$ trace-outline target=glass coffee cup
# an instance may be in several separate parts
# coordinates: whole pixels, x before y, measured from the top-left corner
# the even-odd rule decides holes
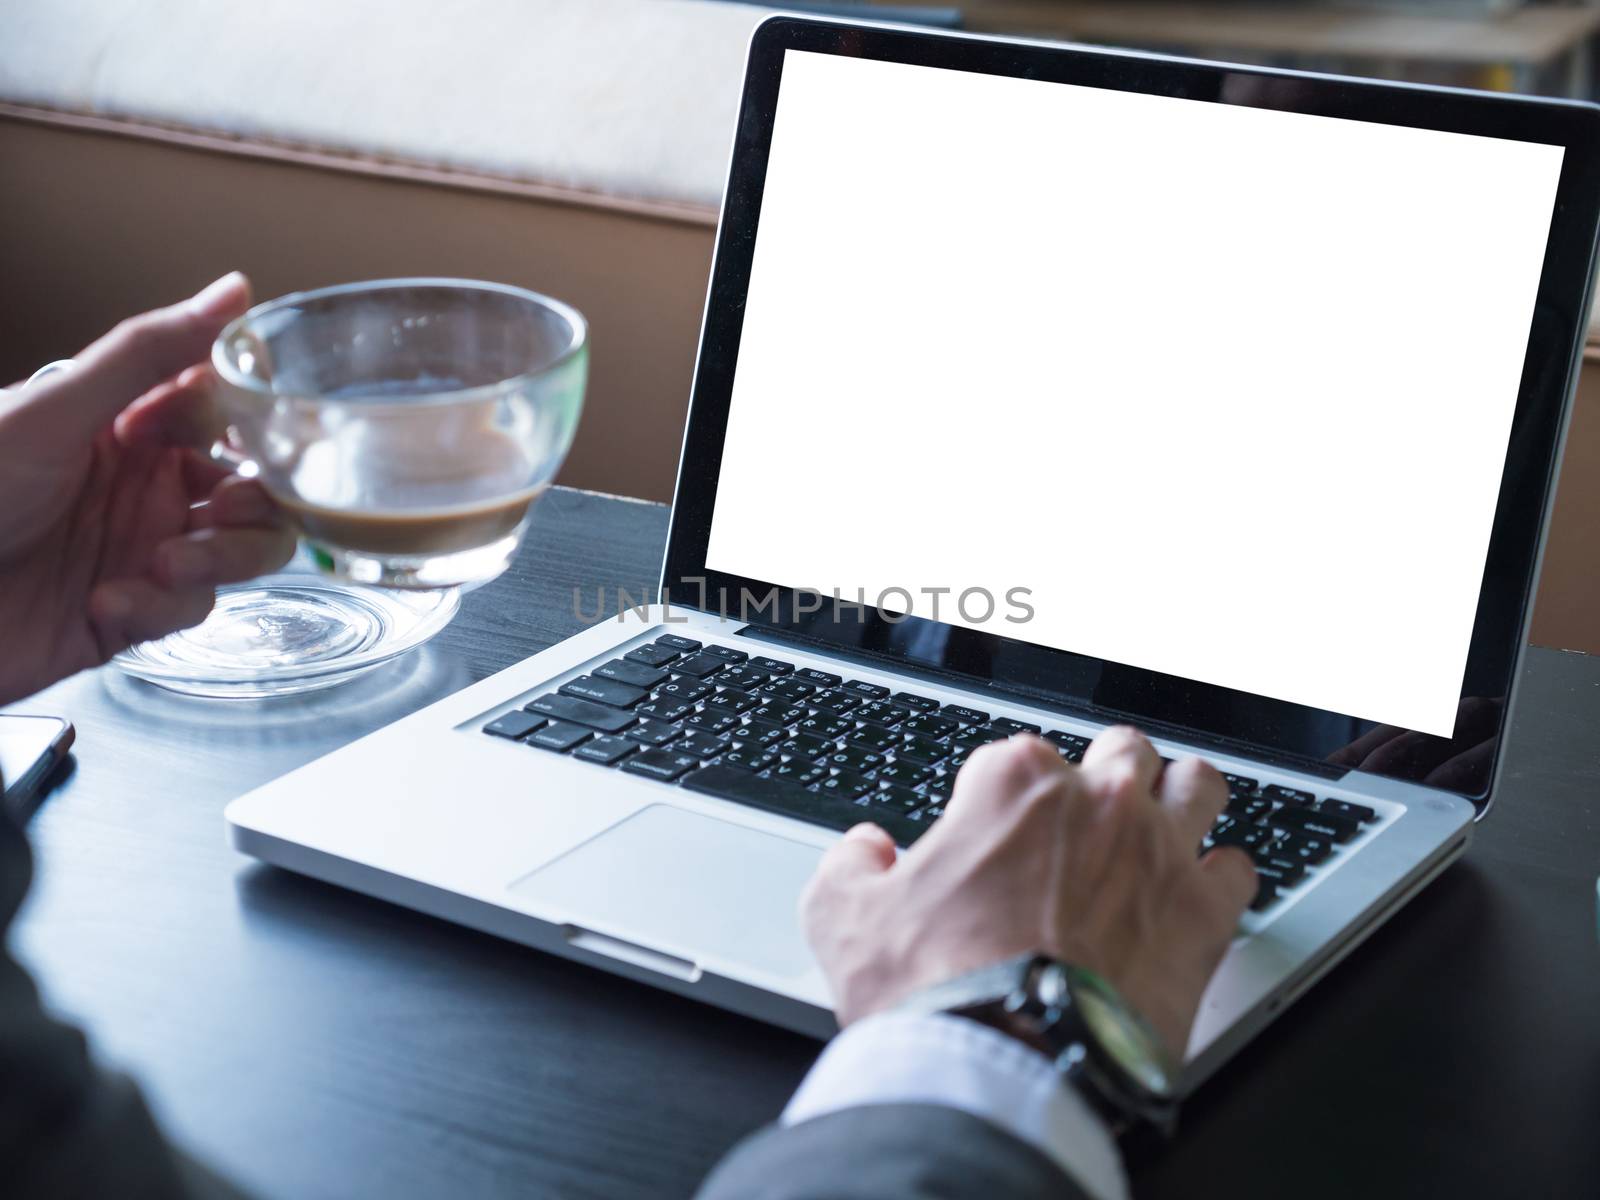
[[[284,573],[219,589],[214,610],[202,624],[126,650],[113,659],[125,673],[167,689],[198,696],[251,700],[283,697],[332,686],[392,663],[437,635],[457,612],[459,591],[488,582],[507,568],[521,544],[530,508],[554,477],[570,446],[582,406],[587,366],[586,322],[570,306],[516,287],[451,279],[401,279],[360,283],[291,295],[257,306],[227,327],[212,348],[219,407],[228,431],[212,450],[215,458],[260,481],[300,527],[304,553]]]
[[[354,583],[413,590],[480,585],[502,573],[520,546],[531,505],[550,483],[570,447],[581,410],[587,371],[586,322],[572,307],[521,288],[448,278],[368,281],[290,295],[255,307],[224,330],[213,348],[220,412],[229,430],[213,454],[259,480],[297,524],[311,557],[324,572]]]

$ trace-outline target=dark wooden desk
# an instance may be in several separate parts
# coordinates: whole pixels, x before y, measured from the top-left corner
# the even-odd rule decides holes
[[[641,590],[654,577],[667,521],[664,508],[558,490],[541,505],[527,550],[512,573],[468,598],[458,622],[425,652],[377,677],[297,704],[189,703],[102,671],[75,679],[18,708],[67,714],[80,729],[76,769],[34,822],[40,874],[19,942],[55,1005],[90,1025],[103,1054],[138,1073],[173,1132],[247,1186],[271,1197],[682,1197],[734,1139],[775,1115],[816,1051],[813,1042],[242,859],[225,846],[221,808],[238,793],[574,631],[573,587]],[[1600,1177],[1600,958],[1595,939],[1595,874],[1600,871],[1600,660],[1537,650],[1530,663],[1511,780],[1470,857],[1338,969],[1192,1102],[1178,1144],[1135,1176],[1144,1195],[1590,1195]]]

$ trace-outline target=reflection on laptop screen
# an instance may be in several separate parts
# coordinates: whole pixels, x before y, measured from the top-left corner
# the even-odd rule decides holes
[[[706,566],[783,585],[832,592],[1022,640],[1446,736],[1454,721],[1562,157],[1560,147],[792,51],[785,60]],[[992,618],[976,598],[961,611],[955,596],[976,587],[998,600]],[[1024,623],[1004,598],[1028,588]]]

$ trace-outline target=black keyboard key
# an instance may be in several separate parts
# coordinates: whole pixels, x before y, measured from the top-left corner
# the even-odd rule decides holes
[[[1325,798],[1316,807],[1321,811],[1365,824],[1377,821],[1377,812],[1368,806],[1341,800]]]
[[[858,720],[869,722],[887,728],[895,728],[911,716],[911,710],[886,702],[879,701],[866,704],[854,712],[853,716]]]
[[[667,634],[656,638],[654,644],[672,649],[676,651],[687,653],[699,651],[703,646],[700,641],[678,635]]]
[[[814,685],[787,678],[768,682],[757,689],[760,694],[767,695],[786,702],[801,702],[818,690]]]
[[[927,806],[912,818],[930,824],[944,815],[945,807],[944,802],[937,802]]]
[[[1307,805],[1315,802],[1316,798],[1312,793],[1279,785],[1268,785],[1261,793],[1268,798],[1289,805]]]
[[[863,750],[881,754],[883,752],[899,744],[899,737],[887,730],[871,726],[865,726],[845,736],[846,744]]]
[[[934,772],[931,768],[907,761],[897,761],[877,769],[876,776],[878,780],[906,787],[913,787],[935,777]]]
[[[1325,839],[1297,834],[1293,834],[1272,844],[1274,856],[1297,859],[1309,867],[1320,865],[1334,852],[1334,844]]]
[[[773,747],[787,739],[789,735],[782,727],[753,722],[731,728],[725,736],[734,744],[746,747]]]
[[[822,712],[803,719],[796,724],[796,728],[799,732],[832,741],[855,728],[853,721],[842,719],[831,713]]]
[[[1230,797],[1226,811],[1234,815],[1243,822],[1255,822],[1271,813],[1273,807],[1271,802],[1261,797]]]
[[[867,802],[875,808],[890,808],[898,813],[914,813],[928,802],[928,798],[898,784],[893,784],[887,787],[878,787],[877,792],[867,795]]]
[[[883,754],[868,751],[855,747],[848,746],[830,751],[822,760],[830,767],[852,772],[866,772],[882,766],[886,760]]]
[[[717,764],[695,771],[684,777],[682,784],[688,790],[790,817],[840,832],[866,820],[880,824],[900,846],[908,846],[926,830],[925,826],[883,810],[869,810],[841,798],[809,789],[789,779],[772,775],[760,776]]]
[[[979,727],[975,726],[963,727],[948,739],[951,745],[961,747],[970,751],[990,742],[1004,740],[1012,736],[1011,732],[993,725]]]
[[[905,709],[909,709],[913,712],[939,712],[939,702],[926,696],[920,696],[912,691],[896,691],[886,702]]]
[[[769,703],[749,712],[750,719],[788,727],[794,725],[808,715],[808,710],[803,706],[796,706],[779,703]]]
[[[689,703],[695,702],[715,692],[713,685],[689,678],[680,678],[661,684],[657,690],[658,697]]]
[[[764,731],[771,730],[777,734],[779,740],[789,737],[793,726],[796,722],[792,719],[787,722],[773,718],[781,715],[784,710],[774,709],[767,705],[744,714],[748,723],[761,726]]]
[[[720,762],[723,765],[753,772],[763,770],[779,762],[777,754],[756,747],[736,745],[721,756]]]
[[[1359,831],[1359,824],[1353,819],[1296,807],[1286,807],[1275,812],[1270,819],[1272,824],[1313,838],[1321,838],[1335,844],[1341,844],[1353,838]]]
[[[868,797],[870,808],[886,808],[897,813],[908,814],[922,808],[926,803],[925,798],[906,787],[899,786],[890,786],[878,790]]]
[[[902,742],[895,750],[896,759],[928,765],[942,761],[950,752],[949,747],[923,737],[913,737]]]
[[[1296,886],[1303,878],[1305,871],[1304,864],[1292,860],[1282,859],[1272,855],[1262,855],[1255,858],[1255,863],[1258,875],[1272,880],[1280,890],[1289,890]]]
[[[956,731],[959,727],[957,722],[942,715],[923,714],[906,721],[902,727],[904,732],[933,738],[943,738]]]
[[[829,777],[829,772],[826,768],[802,759],[796,759],[779,763],[768,769],[767,774],[773,778],[785,779],[803,786],[818,782]]]
[[[674,743],[673,748],[675,753],[691,755],[703,759],[713,758],[727,750],[732,742],[725,736],[719,736],[698,732],[691,732]]]
[[[732,664],[743,664],[750,658],[747,652],[718,645],[708,645],[703,648],[703,653],[718,657]]]
[[[992,728],[1002,730],[1008,735],[1020,733],[1029,733],[1037,735],[1041,733],[1040,725],[1003,717],[997,717],[991,722]]]
[[[581,676],[562,685],[559,690],[561,695],[576,697],[618,709],[629,708],[645,699],[649,692],[637,687],[591,676]]]
[[[705,699],[704,706],[707,710],[734,713],[743,713],[760,706],[759,698],[752,694],[736,689],[727,689]]]
[[[521,711],[512,711],[486,724],[483,728],[483,732],[499,737],[511,739],[522,739],[545,724],[547,719],[537,714]]]
[[[666,699],[645,702],[637,706],[633,710],[637,715],[663,721],[676,722],[694,711],[694,705],[688,702]]]
[[[1074,748],[1080,751],[1087,749],[1091,739],[1084,736],[1060,730],[1050,730],[1043,733],[1044,738],[1060,746]]]
[[[956,704],[946,704],[940,711],[945,717],[952,717],[966,724],[985,725],[990,722],[989,714],[980,710]]]
[[[808,683],[819,688],[834,688],[843,680],[841,676],[810,668],[799,668],[794,673],[794,678],[802,682]]]
[[[710,734],[720,734],[740,724],[739,718],[736,714],[711,710],[702,710],[694,713],[682,721],[684,728]]]
[[[821,794],[843,798],[852,801],[875,789],[873,782],[862,776],[849,772],[839,772],[813,785]]]
[[[1234,846],[1251,853],[1259,846],[1265,845],[1270,839],[1267,829],[1258,826],[1243,824],[1237,824],[1219,833],[1214,832],[1209,840],[1215,845]]]
[[[662,667],[678,658],[680,652],[658,644],[651,644],[635,648],[624,655],[624,659],[648,667]]]
[[[555,720],[574,723],[607,733],[617,733],[634,724],[637,719],[632,713],[569,695],[552,694],[537,698],[526,706],[528,711],[539,713]]]
[[[723,687],[734,687],[748,691],[752,691],[769,681],[769,675],[746,664],[731,666],[716,677],[716,684]]]
[[[629,661],[624,658],[611,661],[594,669],[591,674],[595,676],[640,688],[650,691],[668,679],[668,673],[664,670]]]
[[[671,781],[700,766],[700,760],[693,756],[678,753],[672,750],[655,748],[642,750],[624,761],[621,770],[661,781]]]
[[[575,758],[596,762],[605,765],[612,765],[638,750],[638,743],[621,736],[611,735],[602,735],[580,745],[572,752]]]
[[[778,746],[779,752],[789,757],[803,758],[809,760],[833,749],[834,745],[832,741],[807,734],[796,734]]]
[[[1231,794],[1245,795],[1254,793],[1258,786],[1258,780],[1229,773],[1224,773],[1223,777],[1229,788]]]
[[[548,723],[525,739],[528,744],[556,751],[566,751],[592,737],[592,731],[581,726],[558,721]]]
[[[841,685],[841,691],[869,700],[882,700],[889,696],[889,688],[859,680],[851,680]]]
[[[835,714],[847,713],[860,706],[862,702],[859,698],[839,691],[824,691],[815,694],[805,702],[814,709]]]
[[[940,801],[947,800],[952,793],[955,780],[955,776],[951,774],[945,774],[928,781],[922,789],[927,795]]]
[[[729,664],[726,660],[706,652],[702,652],[685,657],[671,666],[673,672],[685,674],[698,679],[703,679],[725,669]]]
[[[671,741],[679,735],[680,731],[676,725],[652,720],[644,720],[627,730],[626,737],[639,743],[654,746],[659,746]]]
[[[780,660],[768,657],[757,657],[750,660],[751,665],[763,671],[767,672],[769,676],[786,675],[794,670],[793,664]]]

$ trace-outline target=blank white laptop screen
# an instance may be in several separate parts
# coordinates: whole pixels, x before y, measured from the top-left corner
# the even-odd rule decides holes
[[[948,621],[1043,645],[1435,734],[1452,732],[1563,152],[1560,147],[793,51],[785,59],[707,557],[712,570],[871,601],[896,588],[887,607],[916,614]],[[951,597],[975,587],[1000,600],[992,618],[976,600],[964,616]],[[1025,623],[1004,596],[1028,588]]]

